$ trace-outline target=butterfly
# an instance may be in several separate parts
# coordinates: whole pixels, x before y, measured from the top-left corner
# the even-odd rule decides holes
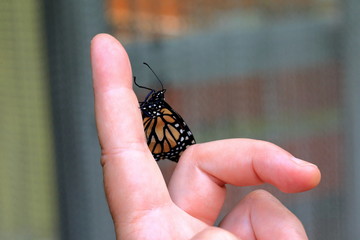
[[[156,161],[164,159],[168,159],[177,163],[180,157],[180,156],[185,149],[189,146],[196,143],[193,135],[189,128],[183,119],[165,100],[165,95],[166,89],[164,89],[163,85],[159,78],[148,64],[144,63],[153,73],[161,84],[162,89],[157,91],[154,89],[139,85],[136,81],[136,77],[134,77],[134,82],[136,86],[150,91],[142,102],[139,102],[143,120],[143,124],[147,142],[147,144],[152,154]]]

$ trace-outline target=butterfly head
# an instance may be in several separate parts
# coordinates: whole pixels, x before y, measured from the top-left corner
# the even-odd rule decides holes
[[[140,103],[140,107],[143,113],[144,114],[149,117],[154,118],[160,115],[160,112],[161,110],[164,106],[165,99],[164,94],[166,90],[164,89],[157,91],[154,90],[150,92],[148,96],[144,101]]]
[[[166,89],[164,89],[157,91],[153,90],[151,91],[149,96],[147,100],[147,102],[153,102],[164,101],[165,99],[165,95]]]
[[[178,163],[181,154],[190,145],[195,144],[195,140],[189,128],[180,115],[172,109],[170,105],[165,102],[165,94],[166,90],[158,77],[148,64],[144,62],[155,75],[161,85],[161,90],[155,90],[155,89],[139,85],[134,76],[134,84],[140,88],[145,89],[149,91],[143,102],[140,102],[140,107],[142,115],[145,134],[147,143],[152,154],[156,161],[163,159],[168,159]]]
[[[166,89],[164,89],[162,82],[156,74],[147,63],[144,63],[154,74],[161,85],[161,90],[156,91],[155,89],[139,85],[136,81],[136,77],[134,77],[134,84],[140,88],[146,89],[150,91],[149,92],[146,97],[144,101],[140,102],[140,109],[142,110],[143,116],[152,117],[150,118],[155,118],[161,115],[161,109],[166,105],[165,100],[165,95]]]

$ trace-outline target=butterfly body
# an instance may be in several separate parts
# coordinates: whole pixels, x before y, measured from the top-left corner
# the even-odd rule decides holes
[[[158,91],[152,90],[151,91],[148,95],[143,102],[140,102],[140,108],[142,111],[142,113],[149,117],[154,118],[156,118],[160,114],[159,110],[163,107],[165,100],[164,94],[166,90],[164,90],[166,89]]]
[[[165,100],[165,93],[166,89],[155,91],[153,88],[143,102],[140,102],[140,108],[142,113],[144,128],[148,146],[156,161],[163,159],[167,159],[178,162],[181,154],[187,147],[195,143],[194,137],[186,123],[178,113],[174,111],[171,107]]]

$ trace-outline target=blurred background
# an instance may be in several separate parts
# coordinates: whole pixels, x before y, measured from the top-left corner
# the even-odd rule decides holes
[[[131,59],[134,73],[143,85],[159,89],[159,84],[142,62],[147,61],[161,78],[167,90],[167,101],[180,113],[190,126],[198,142],[234,137],[255,138],[273,142],[301,158],[317,164],[322,172],[322,181],[318,188],[305,193],[285,194],[268,185],[242,188],[228,187],[228,197],[220,218],[247,193],[257,188],[263,188],[273,193],[302,220],[310,239],[360,239],[360,206],[360,149],[357,144],[360,140],[360,85],[358,79],[360,72],[360,0],[172,0],[42,0],[0,1],[0,240],[116,239],[102,188],[102,179],[94,117],[89,48],[91,38],[97,33],[107,32],[117,37],[125,46]],[[166,179],[170,177],[174,164],[163,160],[160,164]],[[138,91],[141,99],[145,91]]]

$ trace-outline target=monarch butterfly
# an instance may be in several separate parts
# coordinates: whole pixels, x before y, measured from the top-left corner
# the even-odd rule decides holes
[[[143,120],[144,129],[148,146],[152,154],[156,161],[164,159],[168,159],[175,162],[178,162],[180,156],[185,149],[189,146],[196,143],[193,135],[189,128],[181,116],[171,108],[171,107],[165,100],[165,95],[166,89],[164,89],[163,85],[159,78],[148,64],[144,63],[153,73],[161,84],[162,89],[157,91],[154,89],[139,85],[136,81],[136,77],[134,77],[134,82],[137,87],[149,90],[150,91],[143,101],[139,102]]]

